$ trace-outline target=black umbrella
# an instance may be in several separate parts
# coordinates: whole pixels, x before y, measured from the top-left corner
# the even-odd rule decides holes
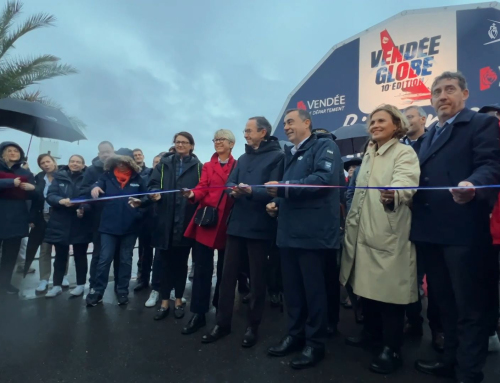
[[[81,130],[72,124],[68,118],[59,109],[44,105],[38,102],[33,102],[11,98],[0,99],[0,126],[9,127],[30,134],[30,135],[45,138],[49,138],[72,142],[86,139],[85,135],[81,131]]]
[[[369,136],[366,125],[362,124],[353,124],[355,125],[345,126],[339,128],[333,132],[337,138],[335,141],[339,148],[342,156],[352,155],[360,152],[361,151]]]

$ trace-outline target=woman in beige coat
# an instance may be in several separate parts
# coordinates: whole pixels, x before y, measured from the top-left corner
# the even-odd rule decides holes
[[[384,346],[382,353],[375,358],[370,367],[372,371],[385,374],[390,373],[402,365],[400,351],[403,337],[405,305],[418,300],[417,290],[416,255],[414,246],[409,240],[411,217],[411,202],[415,190],[394,190],[356,189],[351,207],[346,222],[345,244],[343,251],[340,280],[343,285],[350,284],[355,294],[363,298],[365,321],[365,327],[360,337],[346,339],[346,343],[355,346],[361,346],[373,341],[382,341]],[[400,143],[399,139],[407,133],[408,121],[396,107],[389,105],[382,105],[371,113],[368,122],[369,132],[375,144],[370,147],[365,154],[357,179],[357,187],[383,187],[390,186],[399,187],[418,186],[420,171],[418,158],[412,147]]]

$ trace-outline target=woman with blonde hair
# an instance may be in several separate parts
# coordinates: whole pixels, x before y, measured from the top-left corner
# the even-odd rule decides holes
[[[183,194],[192,203],[199,203],[196,213],[192,218],[185,233],[185,237],[195,239],[194,251],[196,255],[196,261],[193,282],[191,307],[192,317],[182,331],[183,335],[193,333],[206,324],[205,314],[209,311],[210,298],[214,263],[214,250],[217,250],[218,257],[217,264],[217,281],[212,305],[216,306],[218,302],[219,288],[222,273],[228,216],[233,205],[233,201],[225,191],[224,187],[231,172],[237,164],[231,153],[235,143],[235,135],[229,130],[221,129],[215,132],[213,141],[215,152],[210,161],[204,164],[201,178],[197,186],[197,190],[187,191]]]
[[[393,105],[382,105],[369,114],[368,129],[374,143],[364,155],[357,180],[357,187],[373,187],[382,189],[356,189],[351,208],[347,217],[344,250],[343,250],[340,280],[343,285],[350,284],[355,294],[363,298],[365,323],[361,337],[346,338],[346,344],[354,346],[362,346],[378,340],[383,343],[383,350],[371,363],[370,370],[387,375],[402,366],[401,351],[404,326],[405,306],[418,300],[415,246],[409,241],[411,218],[410,207],[415,190],[409,189],[389,190],[384,187],[403,187],[418,186],[420,171],[418,158],[412,147],[403,144],[399,141],[407,132],[408,122],[401,112]]]

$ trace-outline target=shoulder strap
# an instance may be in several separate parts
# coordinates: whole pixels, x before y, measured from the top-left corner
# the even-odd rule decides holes
[[[225,192],[225,190],[223,189],[220,197],[218,202],[216,206],[216,208],[218,208],[224,196]],[[230,174],[234,168],[236,161],[234,161],[232,165],[231,169],[229,173]]]

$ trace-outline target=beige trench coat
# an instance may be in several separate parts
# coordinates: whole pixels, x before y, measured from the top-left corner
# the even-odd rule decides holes
[[[346,223],[345,242],[342,257],[340,280],[343,285],[350,283],[356,295],[377,301],[396,304],[408,304],[418,300],[417,283],[416,254],[414,245],[409,240],[411,221],[411,202],[415,190],[399,190],[395,191],[394,211],[380,203],[380,190],[366,189],[356,189]],[[375,146],[369,148],[363,159],[355,186],[381,187],[386,186],[415,186],[419,184],[420,170],[418,158],[412,147],[402,144],[397,139],[393,139],[377,150]]]

